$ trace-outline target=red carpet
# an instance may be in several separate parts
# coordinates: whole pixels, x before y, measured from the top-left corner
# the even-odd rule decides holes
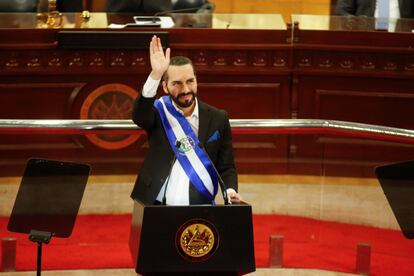
[[[358,242],[367,242],[371,244],[371,269],[372,275],[414,275],[414,240],[406,240],[399,231],[395,231],[345,224],[326,222],[310,219],[295,217],[272,215],[254,215],[255,253],[257,267],[266,267],[268,262],[268,243],[270,234],[280,234],[285,236],[284,245],[284,267],[293,268],[314,268],[353,273],[355,268],[356,246]],[[128,246],[130,215],[88,215],[78,217],[73,234],[69,239],[53,238],[50,244],[43,247],[43,269],[77,269],[100,268],[129,268],[133,267]],[[0,221],[0,237],[17,237],[17,252],[16,269],[21,270],[35,270],[37,249],[35,244],[29,241],[27,235],[11,233],[6,230],[8,218],[2,217]]]

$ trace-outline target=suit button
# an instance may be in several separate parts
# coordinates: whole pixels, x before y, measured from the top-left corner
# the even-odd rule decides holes
[[[165,181],[164,177],[163,179],[162,177],[160,180],[161,183],[164,183]]]

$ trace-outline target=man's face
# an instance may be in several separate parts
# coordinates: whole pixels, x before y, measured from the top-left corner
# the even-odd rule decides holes
[[[163,81],[163,88],[165,93],[169,94],[176,105],[182,108],[186,108],[191,106],[194,104],[197,93],[197,82],[192,65],[188,64],[178,66],[172,65],[168,67],[167,74],[168,78],[167,82]]]

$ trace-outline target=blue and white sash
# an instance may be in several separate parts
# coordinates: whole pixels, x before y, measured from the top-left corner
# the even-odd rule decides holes
[[[218,177],[209,158],[205,152],[200,146],[200,143],[191,126],[183,114],[177,111],[173,105],[169,96],[164,96],[155,101],[154,105],[160,115],[162,123],[171,147],[177,159],[191,182],[199,193],[208,198],[211,203],[215,204],[214,199],[218,189]],[[177,148],[177,144],[180,146]]]

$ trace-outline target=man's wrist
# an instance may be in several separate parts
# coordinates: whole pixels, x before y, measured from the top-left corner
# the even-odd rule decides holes
[[[161,80],[161,79],[163,75],[163,73],[152,71],[151,70],[150,77],[154,80]]]
[[[238,193],[234,190],[236,189],[231,188],[227,188],[226,191],[227,194],[232,193]]]

